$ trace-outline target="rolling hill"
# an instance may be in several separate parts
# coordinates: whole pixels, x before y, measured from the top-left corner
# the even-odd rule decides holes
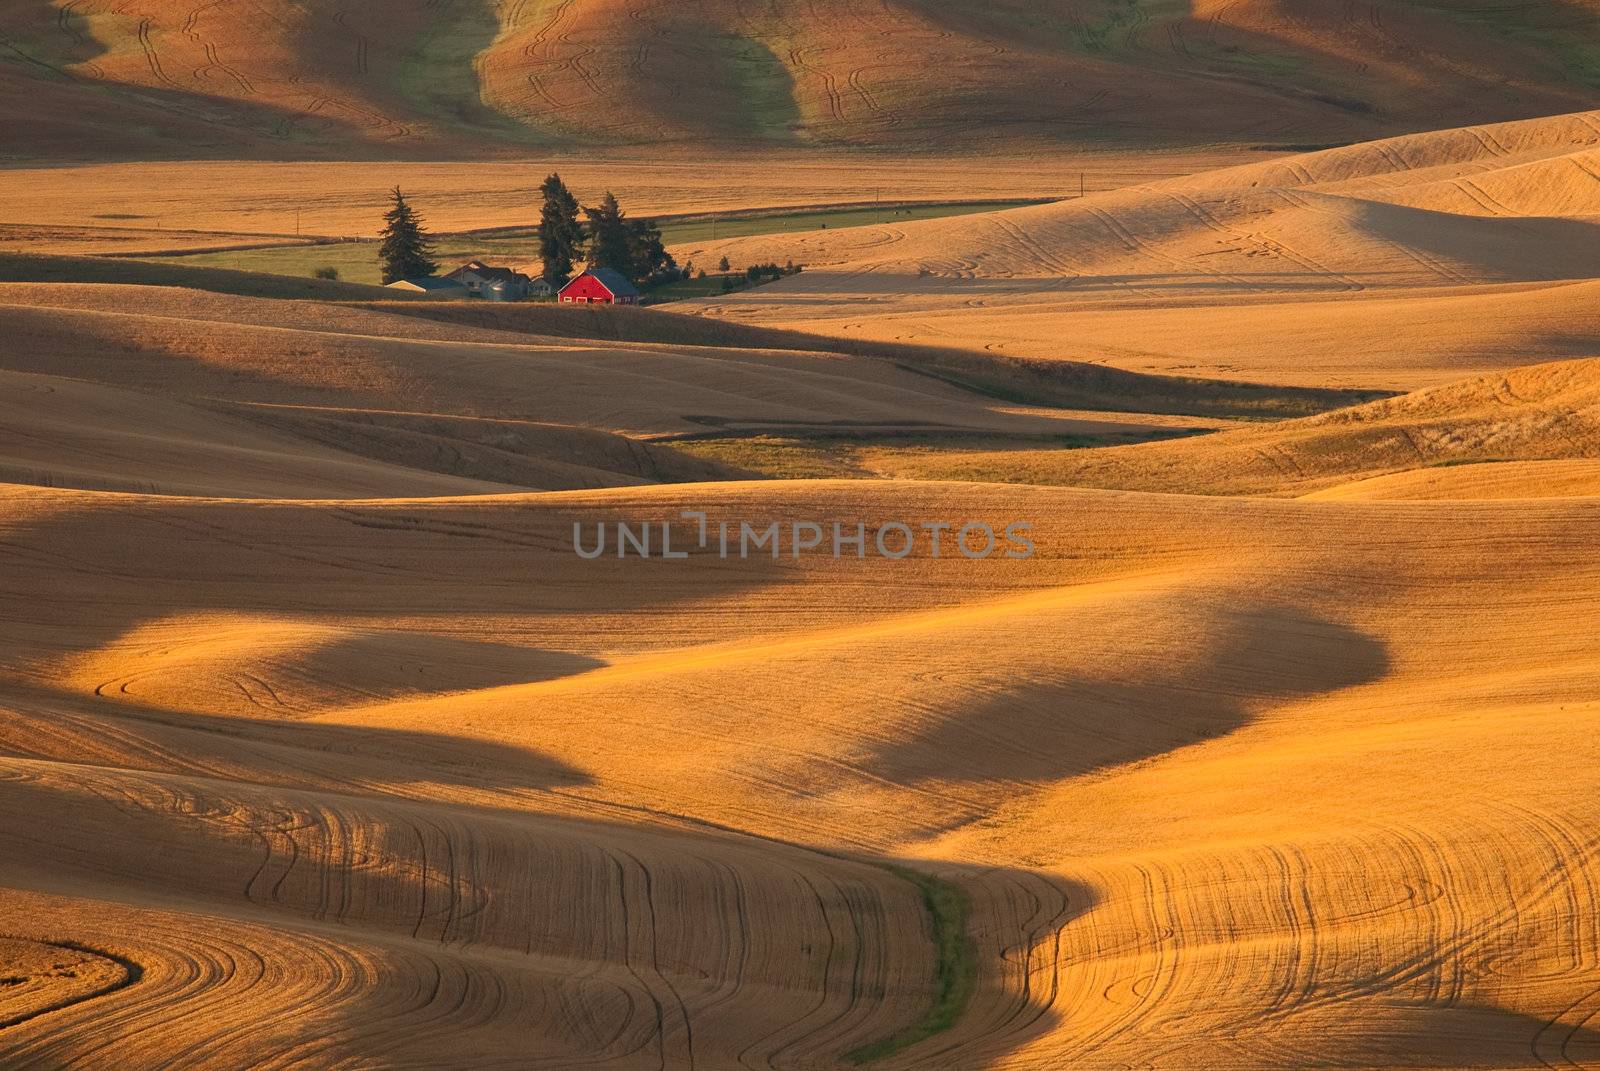
[[[1149,438],[1226,424],[1232,416],[1312,413],[1369,396],[1133,374],[1065,363],[1031,364],[958,352],[847,342],[645,310],[396,301],[372,287],[98,258],[0,257],[0,275],[44,277],[48,282],[0,282],[0,326],[10,343],[0,356],[0,479],[32,485],[232,498],[385,498],[571,489],[748,478],[751,471],[673,449],[678,440],[772,434],[923,434],[958,439]]]
[[[1306,418],[1245,427],[1177,441],[1080,450],[948,450],[928,455],[882,448],[874,460],[877,472],[910,478],[978,478],[1000,472],[1020,482],[1201,494],[1244,495],[1308,495],[1323,498],[1492,498],[1591,493],[1594,464],[1600,457],[1600,357],[1522,368]]]
[[[0,1062],[12,1068],[275,1065],[831,1068],[870,1053],[881,1068],[1232,1067],[1535,1068],[1600,1059],[1590,995],[1600,983],[1585,920],[1600,912],[1591,828],[1594,632],[1569,625],[1597,613],[1595,497],[1200,497],[1226,477],[1268,494],[1296,493],[1402,463],[1419,428],[1445,457],[1588,456],[1595,362],[1530,367],[1319,416],[1116,450],[1056,453],[1133,472],[1161,492],[885,480],[650,483],[677,462],[617,430],[673,432],[689,413],[877,421],[914,414],[993,432],[1060,420],[1047,410],[999,404],[879,356],[690,343],[696,318],[606,324],[586,312],[566,336],[536,333],[552,312],[237,295],[169,286],[13,282],[2,286],[8,465],[50,469],[0,492],[0,846],[6,855]],[[1028,521],[1036,555],[1027,561],[947,555],[730,557],[694,548],[684,510],[735,523]],[[573,524],[679,524],[688,558],[577,557]],[[472,441],[523,473],[591,458],[593,484],[537,494],[461,458]],[[1295,450],[1318,478],[1268,468]],[[609,333],[681,332],[674,342],[590,336]]]
[[[742,163],[704,179],[710,197],[741,202],[899,171],[912,191],[982,167],[995,187],[1056,181],[1089,131],[1136,143],[1382,139],[1172,177],[1166,162],[1078,198],[995,213],[686,245],[698,262],[801,259],[803,274],[671,311],[418,301],[347,283],[84,256],[0,255],[0,1063],[17,1071],[424,1069],[1163,1071],[1528,1071],[1600,1066],[1600,697],[1600,115],[1592,106],[1595,4],[1283,0],[886,0],[871,4],[523,0],[398,4],[27,0],[0,15],[0,95],[24,101],[3,152],[105,154],[464,155],[659,141],[700,155],[628,172],[655,205],[683,204],[717,147]],[[122,239],[123,215],[185,215],[173,245],[276,232],[306,204],[320,223],[353,228],[387,166],[255,160],[203,167],[179,190],[179,164],[14,169],[17,213],[87,252]],[[762,479],[733,455],[778,439],[855,443],[864,479]],[[776,151],[916,144],[972,154],[923,172],[898,153],[759,180]],[[480,222],[544,169],[506,161],[484,185],[441,200],[448,219]],[[1028,554],[974,552],[982,527],[1025,534]],[[1420,124],[1509,118],[1542,109],[1566,114],[1410,134]],[[1039,158],[1014,175],[987,144]],[[470,165],[430,172],[439,193]]]
[[[974,6],[934,0],[668,4],[650,0],[469,0],[446,4],[407,2],[370,10],[329,0],[197,3],[192,0],[25,0],[0,14],[0,99],[12,120],[5,152],[15,158],[359,157],[568,149],[588,145],[934,146],[965,149],[1008,144],[1296,144],[1352,141],[1405,131],[1570,111],[1590,103],[1600,82],[1600,11],[1591,0],[1567,0],[1512,9],[1482,0],[1341,0],[1172,3],[1160,0],[1011,0]]]
[[[1587,923],[1597,910],[1591,826],[1594,634],[1567,624],[1595,613],[1595,500],[1425,503],[1280,501],[953,484],[855,481],[709,485],[427,500],[248,502],[12,487],[4,496],[5,682],[0,835],[12,857],[2,897],[14,942],[65,942],[106,964],[74,990],[39,973],[64,1010],[0,1029],[6,1066],[225,1065],[268,1050],[279,1063],[476,1066],[835,1066],[850,1052],[913,1029],[939,997],[936,938],[910,873],[959,889],[976,978],[953,1025],[881,1060],[881,1067],[1303,1067],[1312,1059],[1363,1067],[1474,1066],[1523,1069],[1596,1058]],[[569,547],[573,520],[673,520],[687,508],[726,518],[1030,518],[1039,556],[1025,563],[917,557],[580,561]],[[116,987],[118,963],[137,965],[138,983]]]
[[[1600,112],[1582,112],[1515,123],[1431,132],[1127,187],[1051,204],[947,219],[685,245],[677,254],[704,264],[727,256],[736,264],[791,260],[808,266],[803,276],[698,303],[701,312],[720,318],[848,336],[1099,362],[1140,371],[1285,383],[1415,389],[1517,364],[1600,353],[1590,309],[1600,277]]]

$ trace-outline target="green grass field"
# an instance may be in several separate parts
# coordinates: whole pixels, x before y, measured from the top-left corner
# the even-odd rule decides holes
[[[724,292],[722,284],[724,278],[721,274],[712,272],[705,278],[694,278],[657,287],[650,291],[646,298],[646,304],[660,304],[705,297],[721,296]],[[744,276],[738,276],[738,282],[745,283]]]
[[[966,1008],[976,986],[978,966],[976,949],[967,931],[970,902],[966,893],[959,886],[932,875],[890,864],[887,869],[916,885],[921,893],[930,928],[930,936],[936,950],[936,989],[934,1002],[922,1020],[894,1036],[856,1049],[844,1057],[852,1064],[866,1065],[893,1055],[954,1025]]]
[[[682,217],[662,221],[663,236],[668,245],[729,238],[944,217],[1000,210],[1030,202],[989,201],[831,208]],[[318,268],[335,268],[342,280],[363,283],[380,282],[376,239],[287,247],[275,247],[194,254],[185,256],[139,258],[154,262],[223,268],[309,278]],[[538,262],[536,230],[532,227],[484,234],[438,236],[436,257],[446,270],[474,258],[522,266]],[[690,286],[675,298],[700,295]],[[712,293],[720,293],[720,281],[709,280]],[[374,230],[382,223],[375,214]]]

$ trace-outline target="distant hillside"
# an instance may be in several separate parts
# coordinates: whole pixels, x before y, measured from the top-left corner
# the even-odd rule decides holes
[[[133,156],[403,156],[641,143],[978,147],[998,143],[1304,145],[1351,141],[1420,129],[1565,112],[1592,105],[1600,88],[1600,0],[1563,0],[1511,6],[1491,0],[995,0],[979,4],[944,0],[776,0],[761,5],[728,0],[472,0],[348,5],[335,0],[261,0],[247,5],[170,0],[19,0],[0,9],[0,94],[8,124],[0,155],[14,160]]]
[[[1600,110],[1414,134],[1149,183],[1043,205],[942,219],[679,244],[674,255],[699,264],[804,263],[805,273],[770,285],[684,303],[678,307],[749,325],[1111,365],[1133,371],[1305,385],[1411,390],[1510,367],[1600,353],[1594,306],[1600,290]]]

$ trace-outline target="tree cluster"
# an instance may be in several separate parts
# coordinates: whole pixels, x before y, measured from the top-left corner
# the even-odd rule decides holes
[[[797,265],[791,260],[781,267],[775,263],[768,263],[749,265],[745,270],[742,278],[732,274],[724,274],[722,287],[725,292],[776,280],[786,276],[799,274],[803,269],[803,265]],[[723,273],[731,273],[731,266],[727,257],[723,257],[720,266]]]
[[[693,277],[692,265],[681,270],[665,248],[659,225],[652,219],[630,219],[613,193],[607,191],[597,207],[582,206],[557,174],[550,174],[541,186],[539,241],[543,278],[555,288],[567,282],[578,264],[615,270],[637,285],[648,288]],[[438,269],[433,246],[420,218],[397,187],[393,191],[393,205],[386,214],[380,250],[385,285],[401,279],[432,276]],[[774,263],[751,265],[736,275],[726,255],[720,261],[724,290],[736,289],[799,273],[804,268],[790,261],[781,267]]]
[[[543,199],[540,233],[545,278],[556,286],[565,280],[581,257],[590,268],[611,268],[637,284],[647,287],[683,278],[673,258],[665,249],[659,226],[651,219],[629,219],[615,196],[608,190],[598,206],[581,208],[587,225],[578,223],[579,203],[557,174],[550,175],[541,188]]]

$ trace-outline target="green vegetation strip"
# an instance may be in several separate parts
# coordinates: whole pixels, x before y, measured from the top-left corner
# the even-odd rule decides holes
[[[790,211],[762,210],[661,218],[663,237],[667,245],[939,218],[1001,210],[1039,202],[997,200],[935,203],[894,203],[810,208]],[[333,268],[344,281],[377,284],[380,277],[377,240],[345,240],[287,245],[279,244],[182,254],[142,254],[133,259],[259,272],[294,277],[310,277],[316,269]],[[537,230],[531,226],[436,236],[437,258],[446,270],[473,259],[516,265],[534,265],[538,259]],[[721,293],[719,276],[684,287],[669,296],[679,298]],[[373,233],[381,226],[382,208],[373,208]],[[539,208],[530,195],[527,213],[535,218]],[[418,207],[426,218],[426,200],[419,200]],[[714,264],[702,264],[696,267],[714,271]]]
[[[934,1003],[921,1020],[892,1037],[866,1045],[847,1054],[845,1059],[856,1065],[864,1065],[898,1053],[953,1026],[965,1011],[975,989],[977,973],[976,949],[967,932],[970,903],[968,896],[959,886],[934,876],[892,864],[885,864],[885,868],[918,887],[930,920],[932,937],[936,953],[936,991]]]

